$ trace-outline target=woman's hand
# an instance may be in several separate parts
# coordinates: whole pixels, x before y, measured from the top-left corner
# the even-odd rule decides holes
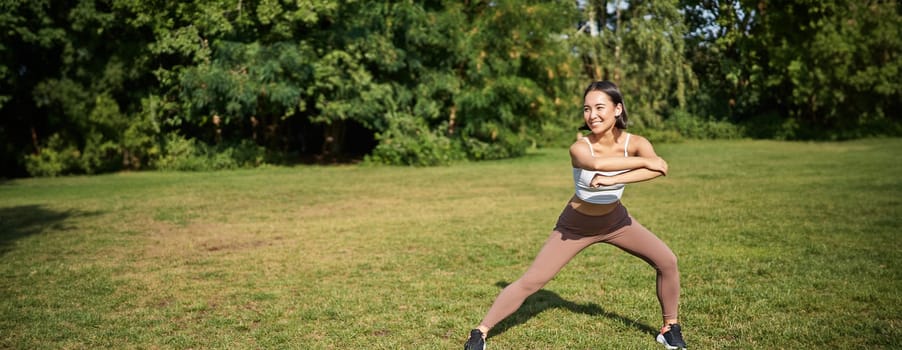
[[[604,186],[612,186],[616,184],[613,177],[601,175],[602,174],[596,174],[591,181],[589,185],[593,188],[596,188]]]

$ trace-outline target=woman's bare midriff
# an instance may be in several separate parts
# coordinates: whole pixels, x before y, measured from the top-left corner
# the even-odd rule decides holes
[[[581,199],[575,195],[570,199],[569,205],[575,210],[583,214],[591,216],[601,216],[609,213],[619,206],[619,201],[617,202],[606,204],[596,204],[587,202]]]

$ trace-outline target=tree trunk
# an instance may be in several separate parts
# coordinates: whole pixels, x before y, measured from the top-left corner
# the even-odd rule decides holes
[[[324,128],[324,133],[322,153],[322,158],[325,160],[333,160],[342,153],[346,127],[346,123],[342,120],[334,120]]]

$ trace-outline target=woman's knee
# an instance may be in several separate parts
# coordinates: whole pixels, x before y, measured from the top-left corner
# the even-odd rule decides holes
[[[678,271],[678,263],[676,255],[672,252],[668,250],[667,254],[663,254],[655,259],[654,260],[654,267],[658,270],[662,272],[674,272]]]
[[[545,285],[547,281],[538,280],[529,278],[520,278],[509,286],[508,288],[516,288],[519,292],[524,293],[533,294],[539,290]]]

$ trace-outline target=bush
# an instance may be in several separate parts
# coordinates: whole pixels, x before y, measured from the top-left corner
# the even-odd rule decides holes
[[[427,124],[421,119],[408,114],[396,113],[386,117],[389,125],[384,132],[376,133],[375,137],[379,142],[370,155],[365,157],[365,162],[392,165],[406,165],[423,166],[446,165],[454,161],[464,159],[465,155],[460,146],[440,131],[445,129],[441,125],[435,130],[430,130]]]
[[[691,139],[737,139],[743,137],[743,128],[725,121],[707,120],[697,116],[696,117],[685,111],[679,110],[673,113],[664,123],[664,130],[671,130],[676,132],[680,137]]]
[[[524,142],[508,141],[504,139],[500,139],[489,142],[484,141],[471,137],[461,138],[461,142],[467,154],[468,158],[475,160],[489,160],[502,159],[521,156],[525,153],[528,145]]]
[[[543,124],[540,133],[534,136],[535,138],[535,146],[542,147],[556,148],[569,147],[577,137],[577,133],[581,135],[584,133],[579,129],[580,124],[572,125],[560,125],[549,122]]]
[[[161,147],[159,140],[161,130],[156,111],[160,108],[160,98],[152,96],[141,100],[142,106],[141,111],[130,117],[131,121],[122,134],[121,140],[123,151],[123,162],[122,166],[127,169],[140,169],[147,164],[153,159],[160,157]]]
[[[48,140],[47,144],[35,154],[25,155],[25,161],[26,169],[31,176],[56,176],[74,172],[78,170],[79,164],[80,153],[78,149],[75,145],[68,143],[58,134],[54,134]]]
[[[127,118],[119,112],[118,107],[112,99],[102,94],[96,100],[96,105],[88,116],[89,124],[81,134],[53,134],[37,154],[25,156],[26,170],[33,176],[55,176],[69,174],[93,174],[117,171],[123,169],[139,169],[148,157],[158,156],[157,136],[159,132],[159,128],[151,113],[142,112]],[[72,141],[82,137],[83,141]]]
[[[121,149],[116,142],[104,139],[102,134],[97,133],[93,133],[88,135],[84,149],[79,158],[79,168],[87,174],[92,174],[119,170],[122,164]]]
[[[795,119],[785,118],[776,113],[767,113],[754,116],[742,123],[747,135],[754,138],[785,140],[789,140],[796,139],[800,130],[800,126]]]
[[[634,130],[631,129],[630,132],[634,132],[638,134],[643,136],[651,142],[654,143],[678,143],[683,141],[684,139],[680,133],[675,130],[654,129]]]
[[[265,148],[248,141],[242,141],[236,144],[226,144],[218,146],[211,146],[193,139],[187,139],[175,134],[169,134],[164,138],[162,156],[154,162],[154,166],[160,170],[191,171],[203,171],[255,167],[265,163],[266,155]]]
[[[469,159],[476,160],[490,160],[510,158],[524,155],[529,147],[530,143],[524,134],[513,131],[504,126],[491,122],[481,123],[478,127],[463,131],[461,134],[460,142]]]

